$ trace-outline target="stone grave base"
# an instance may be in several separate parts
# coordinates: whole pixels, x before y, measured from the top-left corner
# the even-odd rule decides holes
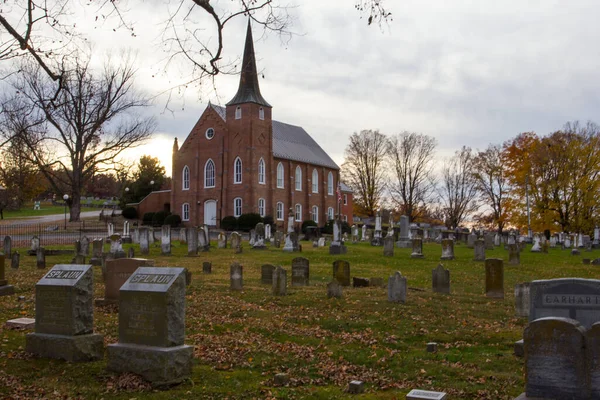
[[[130,236],[124,236],[121,238],[121,242],[124,243],[128,243],[128,244],[132,243],[132,237]]]
[[[35,328],[35,319],[31,318],[16,318],[18,319],[7,320],[4,326],[8,329],[16,329],[31,330]]]
[[[412,248],[412,242],[409,240],[400,240],[395,243],[395,244],[397,248]]]
[[[344,245],[342,245],[334,246],[333,245],[329,247],[329,254],[332,255],[346,254],[347,252],[347,247]]]
[[[282,251],[287,252],[298,252],[300,251],[299,248],[289,247],[284,247],[282,250]]]
[[[10,285],[2,285],[4,286],[0,286],[0,296],[2,296],[11,295],[15,293],[14,288],[14,286]]]
[[[439,259],[443,261],[446,260],[453,260],[456,258],[453,256],[448,256],[444,257],[442,257]]]
[[[44,358],[62,359],[70,362],[91,361],[102,359],[104,356],[104,348],[103,335],[97,334],[70,336],[36,333],[31,333],[26,335],[26,346],[25,350],[38,356]]]
[[[119,343],[107,345],[108,355],[107,369],[117,372],[131,372],[140,375],[154,386],[165,386],[179,383],[191,376],[193,352],[193,347],[188,345],[183,345],[169,348]]]
[[[525,394],[527,393],[522,393],[521,395],[514,399],[515,400],[551,400],[551,399],[535,397],[529,397]]]
[[[250,247],[255,250],[264,250],[268,248],[264,245],[261,246],[258,245]]]

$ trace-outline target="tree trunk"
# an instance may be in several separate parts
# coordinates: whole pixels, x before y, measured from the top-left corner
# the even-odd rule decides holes
[[[71,222],[75,222],[80,221],[80,214],[81,208],[80,195],[79,190],[75,190],[75,191],[72,198],[70,202],[70,217],[69,221]]]

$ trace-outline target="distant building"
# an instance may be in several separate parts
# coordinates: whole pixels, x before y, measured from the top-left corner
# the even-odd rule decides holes
[[[251,212],[273,217],[275,223],[285,228],[290,210],[299,224],[305,220],[314,220],[320,227],[337,214],[337,204],[339,177],[339,167],[302,127],[272,120],[272,107],[260,94],[250,22],[247,31],[239,88],[234,97],[223,107],[209,104],[183,143],[179,146],[176,138],[173,148],[172,181],[168,205],[165,193],[157,193],[160,198],[153,207],[158,211],[168,206],[171,212],[179,214],[186,225],[208,225],[219,226],[221,219],[227,216],[238,216]],[[341,212],[343,220],[352,223],[352,190],[341,183]],[[139,204],[140,212],[144,207],[145,199]],[[147,197],[150,203],[153,194]]]

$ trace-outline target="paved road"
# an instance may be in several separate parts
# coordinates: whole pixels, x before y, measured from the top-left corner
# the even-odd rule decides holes
[[[32,224],[45,223],[59,221],[64,221],[64,213],[59,214],[55,214],[42,216],[37,216],[18,218],[12,218],[3,220],[3,224]],[[94,211],[88,211],[80,213],[80,219],[87,218],[99,217],[101,210],[96,210]]]

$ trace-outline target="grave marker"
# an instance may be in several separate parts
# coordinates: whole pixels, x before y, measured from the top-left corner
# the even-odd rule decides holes
[[[169,225],[163,225],[161,229],[161,251],[162,255],[170,255],[171,253],[171,226]]]
[[[330,298],[341,298],[343,294],[343,289],[342,285],[335,280],[327,284],[327,297]]]
[[[486,296],[491,298],[504,299],[504,282],[503,259],[492,259],[490,258],[485,260],[485,284]]]
[[[240,291],[243,290],[243,266],[238,263],[233,263],[230,267],[230,290]]]
[[[196,228],[192,227],[187,227],[186,230],[187,242],[188,256],[196,256],[198,253],[198,235],[196,232]]]
[[[273,274],[275,270],[275,266],[270,264],[266,264],[261,266],[261,283],[263,284],[272,285],[273,283]]]
[[[407,282],[406,278],[402,276],[400,272],[396,271],[393,275],[389,277],[388,282],[388,301],[398,303],[406,303]]]
[[[442,239],[441,242],[442,249],[442,253],[441,260],[454,260],[455,257],[454,252],[454,241],[451,239]]]
[[[10,295],[14,294],[14,286],[10,285],[8,285],[8,282],[5,275],[5,256],[2,254],[0,254],[0,296]]]
[[[272,291],[273,295],[280,296],[285,296],[287,293],[287,271],[278,265],[274,270],[272,276]]]
[[[337,281],[340,285],[345,286],[350,286],[350,265],[348,261],[342,260],[336,260],[333,264],[333,279]]]
[[[211,274],[212,272],[212,263],[210,262],[203,262],[203,273],[206,274]]]
[[[444,268],[442,264],[438,264],[438,265],[432,272],[432,288],[433,292],[441,293],[450,294],[450,271]]]
[[[43,247],[39,247],[37,250],[36,257],[36,265],[38,269],[45,269],[46,267],[45,253],[45,249]]]
[[[151,264],[147,259],[126,258],[124,259],[106,260],[104,269],[105,287],[104,298],[95,299],[95,305],[100,306],[111,304],[118,304],[120,289],[129,278],[139,267]]]
[[[297,257],[292,260],[292,286],[308,286],[309,284],[310,271],[309,270],[309,260],[303,257]]]
[[[12,254],[12,238],[8,235],[4,237],[4,244],[3,242],[4,248],[4,256],[10,258]]]
[[[11,259],[11,268],[13,269],[17,269],[19,268],[20,260],[20,255],[18,251],[15,251],[12,256]]]

